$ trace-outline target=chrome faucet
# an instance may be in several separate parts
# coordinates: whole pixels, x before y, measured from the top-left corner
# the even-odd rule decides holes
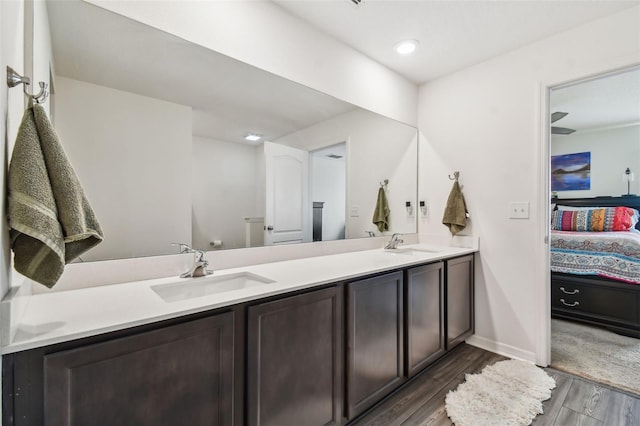
[[[206,253],[202,250],[196,249],[191,248],[189,245],[181,243],[174,243],[171,245],[179,246],[180,250],[180,253],[194,253],[194,261],[192,266],[189,271],[185,272],[180,275],[181,278],[197,277],[201,277],[213,274],[212,270],[206,269],[209,264],[205,257]]]
[[[394,233],[391,238],[391,239],[384,248],[386,250],[393,249],[397,249],[399,244],[404,242],[403,240],[399,238],[401,234],[397,233]]]

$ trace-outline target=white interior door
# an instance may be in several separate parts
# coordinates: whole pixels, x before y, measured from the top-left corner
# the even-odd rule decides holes
[[[265,178],[266,189],[265,200],[265,245],[271,245],[304,242],[310,242],[312,234],[311,225],[311,205],[309,197],[309,155],[307,151],[269,142],[264,143],[266,177]]]

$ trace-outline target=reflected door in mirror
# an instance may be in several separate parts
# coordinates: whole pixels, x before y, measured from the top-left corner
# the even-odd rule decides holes
[[[303,242],[310,242],[312,234],[310,217],[311,213],[309,197],[309,155],[307,151],[265,141],[264,146],[265,160],[266,182],[265,205],[265,244],[270,245]]]

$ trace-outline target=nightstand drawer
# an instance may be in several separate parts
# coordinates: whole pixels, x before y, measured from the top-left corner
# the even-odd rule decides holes
[[[554,282],[552,285],[552,308],[569,312],[574,312],[603,317],[626,322],[638,322],[638,305],[636,295],[632,292],[621,289],[602,286],[562,282]]]

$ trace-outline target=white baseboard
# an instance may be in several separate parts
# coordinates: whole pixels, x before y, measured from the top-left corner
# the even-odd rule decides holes
[[[467,344],[507,357],[531,362],[535,363],[536,357],[535,352],[526,351],[516,347],[485,338],[477,335],[473,335],[465,341]]]

